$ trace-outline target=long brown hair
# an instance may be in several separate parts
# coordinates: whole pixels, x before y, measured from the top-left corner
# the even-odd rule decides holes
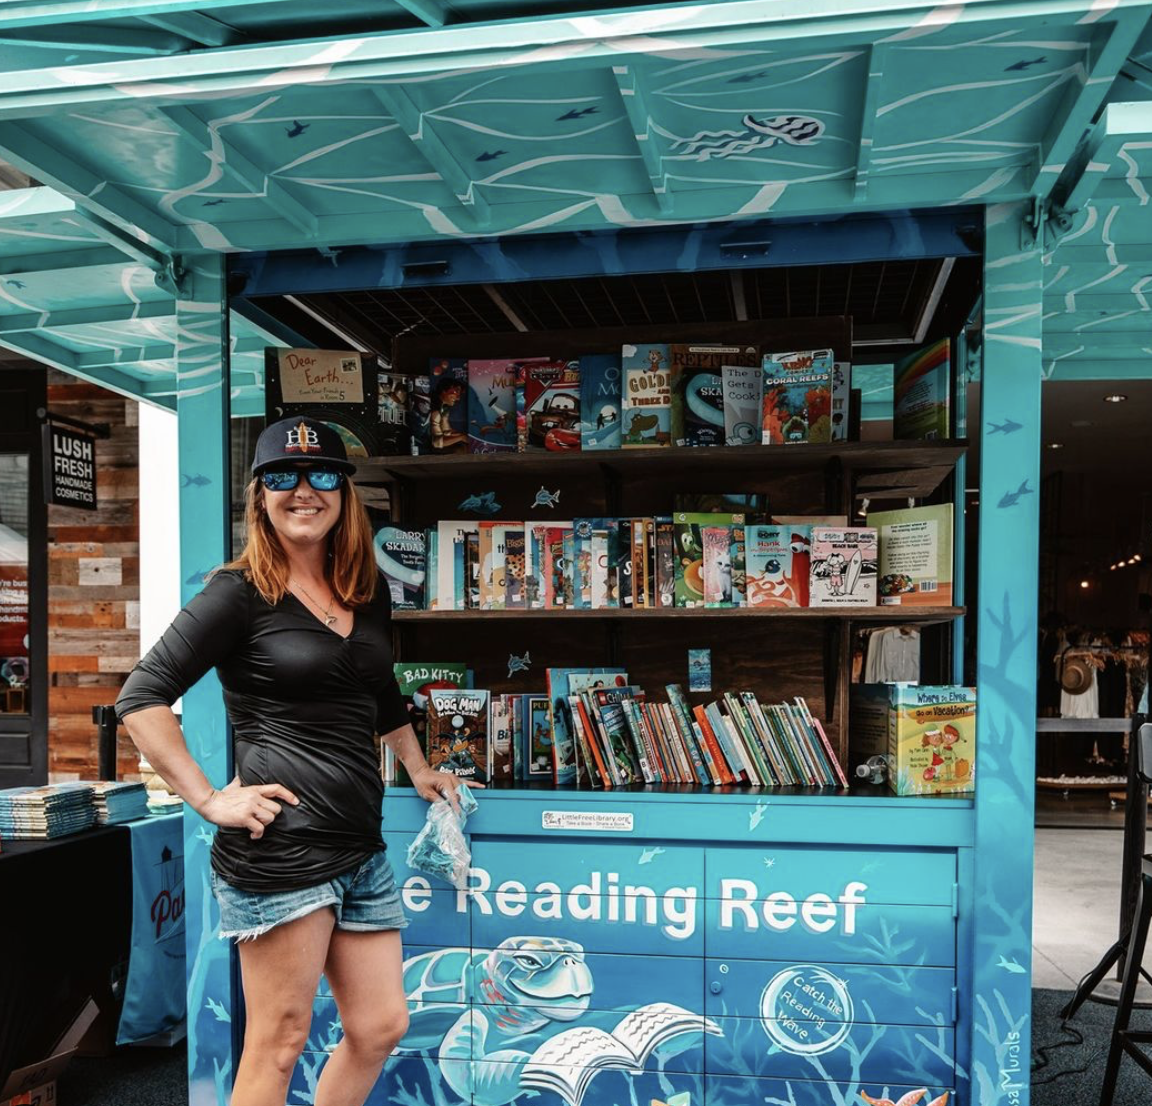
[[[367,606],[374,599],[378,577],[369,518],[352,480],[346,477],[343,486],[340,515],[329,535],[329,555],[326,562],[325,577],[334,595],[344,607],[355,609]],[[259,479],[253,479],[245,490],[245,518],[246,544],[239,557],[222,567],[242,571],[269,604],[279,603],[288,591],[289,567],[287,558],[274,527],[264,507],[264,488]]]

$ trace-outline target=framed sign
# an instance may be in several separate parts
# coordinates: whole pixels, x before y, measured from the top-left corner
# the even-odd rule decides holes
[[[42,427],[45,500],[47,504],[93,510],[97,507],[95,448],[96,438],[91,434],[47,421]]]

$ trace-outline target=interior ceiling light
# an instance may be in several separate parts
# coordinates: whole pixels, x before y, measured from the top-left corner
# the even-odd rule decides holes
[[[1047,448],[1051,450],[1058,450],[1064,448],[1063,443],[1059,442],[1052,442],[1047,444]]]
[[[1086,579],[1082,579],[1080,582],[1080,587],[1083,589],[1088,589],[1090,586],[1090,582]]]
[[[1119,393],[1113,393],[1104,396],[1103,398],[1105,402],[1112,403],[1120,403],[1125,401],[1129,398],[1127,395]]]

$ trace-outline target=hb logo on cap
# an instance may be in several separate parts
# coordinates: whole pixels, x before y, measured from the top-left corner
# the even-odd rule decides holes
[[[287,441],[285,447],[285,452],[292,453],[307,453],[320,450],[319,438],[316,430],[302,421],[298,425],[287,429]]]

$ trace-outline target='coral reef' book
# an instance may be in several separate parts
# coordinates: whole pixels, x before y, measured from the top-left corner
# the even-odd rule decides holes
[[[827,443],[832,440],[832,420],[831,415],[834,359],[831,349],[823,349],[781,353],[765,354],[763,360],[764,384],[761,444]]]

